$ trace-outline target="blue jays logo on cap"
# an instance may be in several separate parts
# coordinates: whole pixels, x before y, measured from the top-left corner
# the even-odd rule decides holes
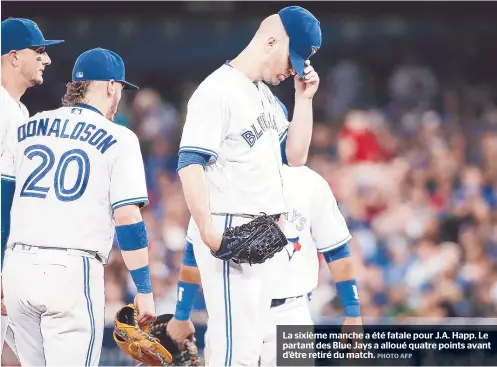
[[[292,65],[299,76],[303,78],[304,76],[305,61],[315,54],[321,46],[322,42],[322,35],[319,21],[307,10],[298,6],[291,6],[283,9],[278,13],[289,38],[290,48],[290,58]]]
[[[72,74],[72,81],[106,81],[113,80],[122,83],[125,89],[140,89],[135,85],[130,83],[125,80],[125,66],[121,57],[116,52],[101,48],[95,48],[84,52],[79,56],[75,63]]]

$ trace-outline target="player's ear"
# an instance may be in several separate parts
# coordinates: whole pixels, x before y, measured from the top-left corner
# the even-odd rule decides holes
[[[277,39],[274,37],[270,37],[267,42],[268,46],[271,47],[272,47],[276,46],[277,42]]]
[[[114,95],[116,92],[116,82],[112,79],[108,81],[107,86],[107,94],[110,95]]]
[[[277,39],[274,37],[269,37],[266,42],[265,49],[267,53],[270,53],[272,50],[277,44]]]
[[[12,65],[16,67],[19,66],[20,62],[20,55],[18,55],[17,51],[13,50],[6,55],[6,56],[9,61]]]

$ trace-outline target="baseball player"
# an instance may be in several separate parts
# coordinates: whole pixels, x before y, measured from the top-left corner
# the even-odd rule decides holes
[[[266,18],[247,47],[233,60],[222,65],[202,82],[189,100],[186,119],[180,145],[178,170],[187,204],[192,217],[189,229],[202,279],[211,337],[219,342],[212,350],[210,362],[214,365],[253,365],[258,362],[263,335],[263,314],[269,311],[270,299],[267,267],[284,255],[281,251],[266,263],[250,266],[246,264],[238,265],[215,258],[211,252],[218,252],[224,228],[238,226],[248,222],[262,213],[273,216],[285,232],[286,225],[282,214],[288,211],[283,194],[281,171],[282,159],[288,161],[290,165],[301,165],[306,161],[312,132],[312,100],[319,84],[319,76],[310,64],[309,58],[321,47],[321,32],[318,20],[309,11],[292,5]],[[278,102],[266,84],[277,85],[295,74],[295,106],[291,124],[287,121],[278,106]]]
[[[2,110],[0,118],[0,155],[4,150],[4,141],[9,129],[14,128],[29,117],[29,113],[26,107],[20,100],[29,87],[43,84],[43,70],[52,63],[46,51],[46,47],[64,42],[63,40],[46,40],[36,23],[29,19],[15,18],[9,18],[1,22],[1,72],[0,103]],[[5,215],[4,206],[8,204],[2,195],[2,203],[1,240],[2,246],[1,259],[3,268],[4,251],[9,229],[9,215]],[[2,310],[0,344],[0,355],[3,350],[4,340],[6,336],[8,325],[8,319],[3,300],[3,289],[2,292]],[[7,337],[7,342],[12,350],[16,353],[11,330]]]
[[[308,297],[318,283],[319,262],[317,252],[322,253],[326,259],[346,316],[346,324],[360,324],[360,306],[356,280],[348,243],[351,236],[334,196],[327,183],[320,175],[306,167],[294,167],[284,166],[282,171],[284,184],[284,193],[290,209],[287,215],[287,220],[295,229],[298,236],[290,239],[285,251],[286,260],[273,270],[274,284],[269,318],[265,321],[264,340],[261,353],[260,366],[276,366],[277,339],[276,325],[314,325],[308,305]],[[179,343],[183,342],[195,329],[189,319],[192,306],[200,284],[200,277],[191,240],[187,238],[183,262],[179,275],[178,288],[178,298],[175,315],[168,325],[167,330],[171,337]],[[207,359],[219,340],[210,337],[210,322],[205,354]],[[194,288],[193,292],[187,291]]]
[[[148,203],[143,164],[139,143],[135,134],[126,128],[112,123],[123,89],[138,89],[125,80],[125,69],[122,57],[111,51],[99,48],[83,52],[75,62],[71,81],[67,86],[62,108],[38,113],[10,131],[1,164],[2,181],[16,182],[11,211],[11,228],[7,246],[3,277],[5,302],[14,332],[19,359],[22,365],[98,365],[101,349],[104,326],[104,272],[103,265],[107,263],[115,231],[125,261],[138,292],[134,302],[139,310],[138,321],[143,324],[154,320],[155,314],[148,261],[148,241],[146,229],[139,208]]]

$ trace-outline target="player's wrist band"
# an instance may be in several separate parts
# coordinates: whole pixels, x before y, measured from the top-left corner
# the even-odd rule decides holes
[[[348,243],[346,243],[337,248],[329,250],[323,253],[324,256],[327,263],[348,257],[351,255],[350,250]]]
[[[143,293],[145,294],[152,293],[152,289],[149,264],[144,267],[130,271],[131,276],[135,284],[138,293]]]
[[[176,309],[174,317],[178,320],[184,321],[190,319],[190,313],[193,307],[193,304],[199,288],[199,284],[185,282],[180,280],[178,283],[178,293],[177,298]]]
[[[356,280],[347,280],[345,281],[337,282],[336,285],[337,292],[342,304],[344,310],[345,316],[350,317],[360,317],[360,303],[357,290],[357,284]]]
[[[140,249],[148,247],[148,240],[147,231],[145,225],[143,221],[134,224],[117,226],[116,227],[116,233],[120,249],[123,251],[131,251]]]

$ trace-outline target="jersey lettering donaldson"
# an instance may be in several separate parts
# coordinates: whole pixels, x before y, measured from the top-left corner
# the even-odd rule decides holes
[[[284,250],[288,257],[288,261],[275,263],[282,268],[271,269],[274,273],[275,287],[272,297],[277,299],[304,295],[314,289],[318,283],[319,265],[317,251],[324,252],[347,243],[351,238],[346,222],[340,211],[335,198],[327,182],[318,174],[305,166],[299,167],[293,167],[283,166],[284,194],[290,208],[286,218],[290,225],[294,226],[299,239],[289,239],[289,243]]]
[[[223,65],[202,82],[189,101],[187,115],[180,146],[180,152],[189,151],[211,154],[212,158],[205,169],[210,198],[210,209],[213,214],[259,214],[263,212],[267,214],[283,213],[287,210],[282,188],[280,139],[285,135],[288,123],[273,94],[263,82],[253,83],[240,72],[228,65]]]
[[[11,215],[11,228],[9,243],[19,242],[30,245],[97,251],[106,263],[111,248],[114,234],[113,210],[127,204],[146,205],[148,200],[142,157],[137,137],[133,132],[106,119],[95,109],[83,107],[63,107],[56,110],[39,113],[23,123],[9,134],[5,153],[2,158],[2,175],[9,175],[15,179],[16,187]]]

